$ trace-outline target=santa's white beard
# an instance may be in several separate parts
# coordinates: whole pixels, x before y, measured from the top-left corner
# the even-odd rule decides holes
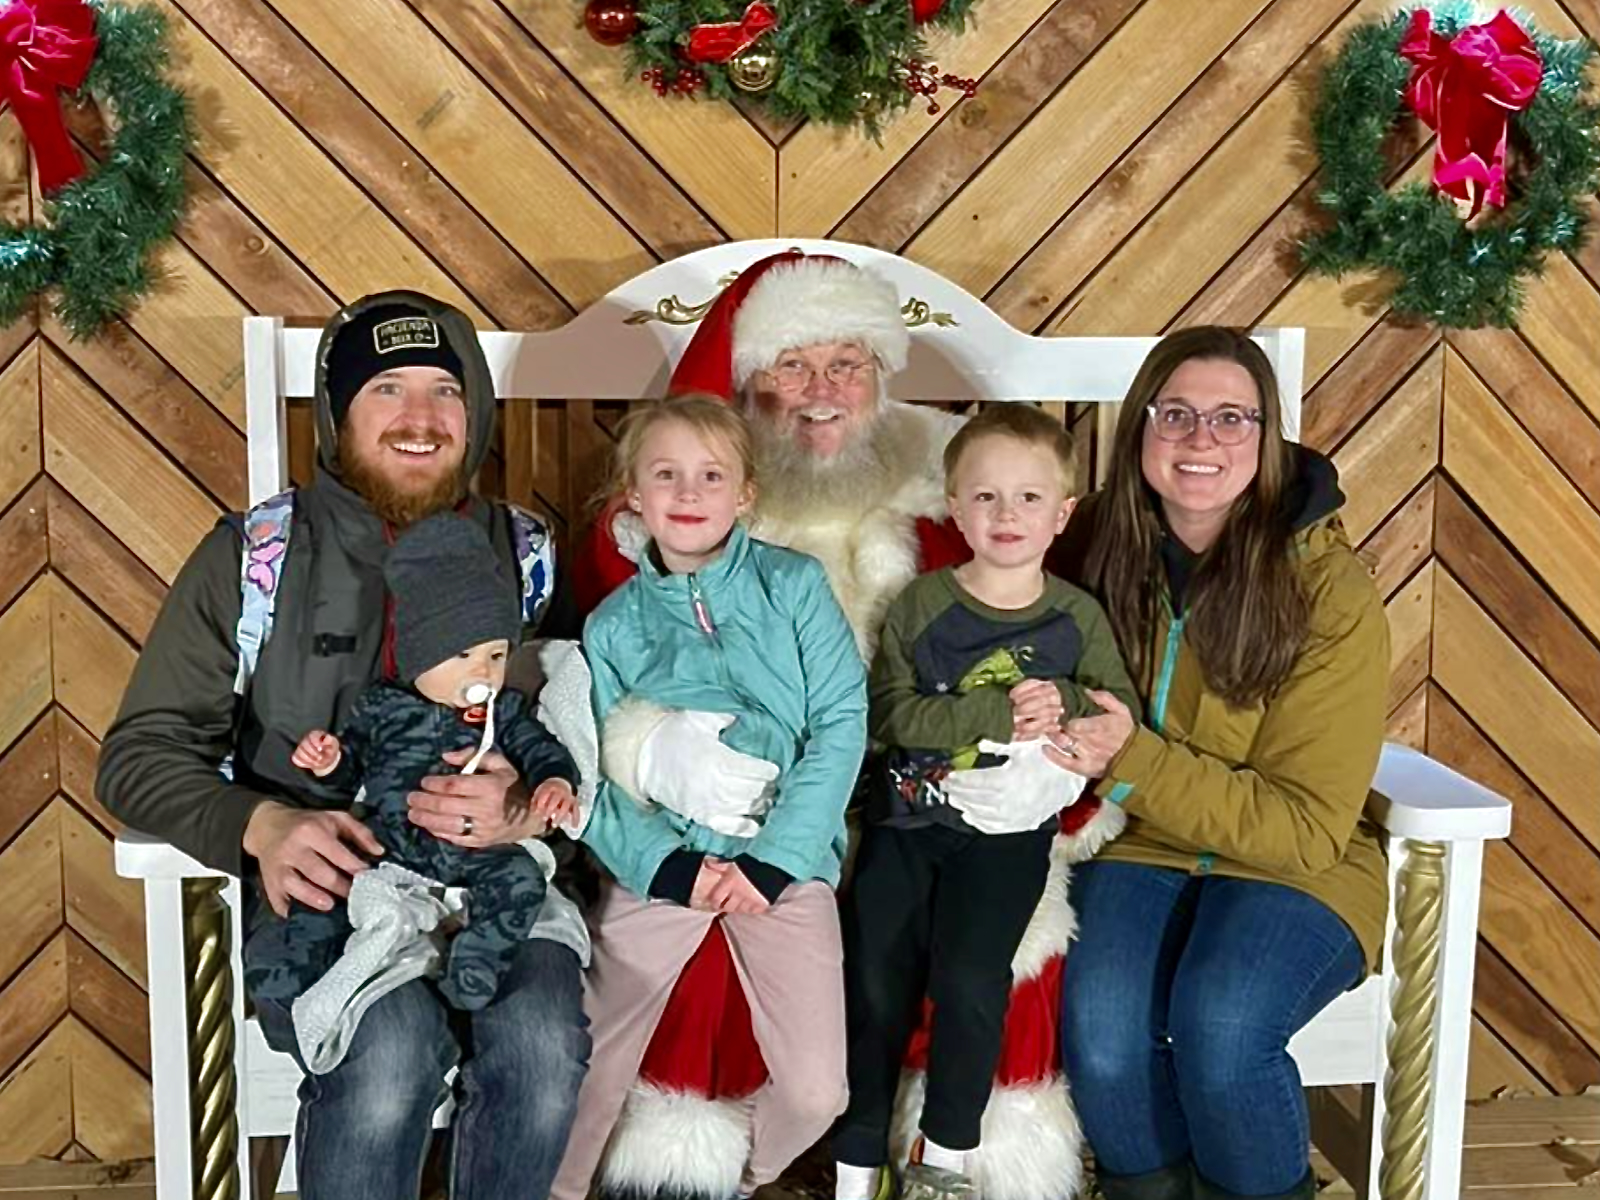
[[[860,423],[837,453],[823,456],[797,443],[792,431],[785,431],[759,410],[750,413],[758,478],[757,511],[790,514],[804,512],[820,516],[866,512],[884,499],[894,486],[884,434],[887,427],[881,416],[884,408],[878,404]]]

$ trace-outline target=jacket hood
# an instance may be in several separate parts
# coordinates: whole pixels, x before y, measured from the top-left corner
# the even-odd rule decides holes
[[[1337,467],[1327,456],[1303,446],[1294,445],[1295,477],[1284,494],[1283,502],[1286,510],[1291,516],[1291,527],[1298,534],[1337,512],[1347,500],[1340,487]]]
[[[397,304],[413,307],[436,322],[463,365],[462,382],[467,413],[466,477],[472,478],[488,457],[496,416],[496,403],[490,371],[472,322],[456,308],[418,292],[398,289],[368,295],[341,309],[327,322],[318,345],[314,405],[319,464],[330,474],[338,478],[337,435],[327,381],[329,352],[337,331],[354,318],[369,309]]]

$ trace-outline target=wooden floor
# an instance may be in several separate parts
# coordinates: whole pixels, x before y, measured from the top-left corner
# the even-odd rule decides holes
[[[1462,1193],[1465,1200],[1600,1200],[1600,1094],[1573,1097],[1500,1099],[1474,1103],[1468,1111]],[[113,1164],[41,1162],[0,1167],[0,1200],[66,1200],[78,1196],[100,1200],[156,1200],[152,1168],[148,1162]],[[823,1200],[831,1195],[824,1161],[809,1158],[784,1184],[764,1189],[759,1200]],[[1317,1162],[1323,1195],[1329,1198],[1355,1194],[1318,1155]]]

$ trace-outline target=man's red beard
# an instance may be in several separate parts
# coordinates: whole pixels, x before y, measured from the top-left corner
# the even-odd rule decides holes
[[[342,481],[363,498],[379,517],[395,528],[403,528],[427,516],[452,509],[466,493],[468,478],[465,458],[456,469],[419,488],[404,489],[388,477],[374,459],[357,448],[341,429],[337,468]],[[452,438],[441,430],[407,431],[385,436],[385,444],[416,441],[436,443],[442,448],[451,446]]]

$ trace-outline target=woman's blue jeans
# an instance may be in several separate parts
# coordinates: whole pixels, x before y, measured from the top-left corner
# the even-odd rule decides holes
[[[1243,1196],[1271,1196],[1292,1190],[1307,1175],[1309,1148],[1308,1112],[1297,1068],[1285,1049],[1288,1042],[1314,1015],[1363,976],[1363,951],[1345,923],[1322,902],[1289,887],[1131,864],[1102,862],[1075,867],[1071,893],[1080,932],[1064,963],[1061,1024],[1064,1065],[1075,1105],[1101,1172],[1119,1176],[1141,1175],[1192,1160],[1201,1177],[1218,1189]]]

